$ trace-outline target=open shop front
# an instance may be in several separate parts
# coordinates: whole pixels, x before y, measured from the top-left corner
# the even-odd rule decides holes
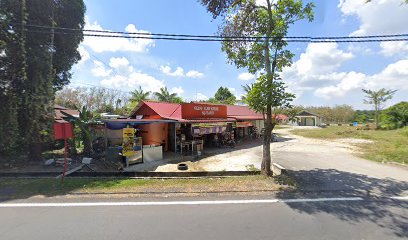
[[[170,120],[156,119],[112,119],[105,121],[105,128],[106,158],[112,161],[122,161],[127,166],[132,164],[162,160],[164,156],[164,152],[168,150],[169,146],[169,140],[168,133],[169,125],[174,124],[174,121]]]
[[[233,146],[234,139],[233,122],[236,120],[232,119],[217,119],[219,120],[211,121],[199,120],[200,122],[195,121],[191,121],[188,123],[176,123],[177,126],[176,131],[176,151],[182,154],[190,153],[194,155],[200,155],[205,149],[214,147]]]
[[[227,117],[227,105],[200,103],[191,102],[193,103],[190,103],[181,104],[181,119],[179,119],[179,124],[176,128],[176,150],[182,153],[188,151],[194,154],[201,154],[205,148],[230,144],[234,141],[233,126],[234,119]]]

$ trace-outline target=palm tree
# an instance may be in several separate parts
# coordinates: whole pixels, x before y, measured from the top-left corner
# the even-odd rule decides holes
[[[243,89],[245,93],[242,97],[242,101],[245,102],[248,95],[252,89],[254,84],[252,83],[250,84],[242,85]]]
[[[160,101],[165,102],[176,102],[180,99],[179,98],[176,93],[170,93],[167,88],[168,87],[162,87],[161,89],[160,87],[160,92],[155,92],[154,94],[156,98]]]
[[[141,101],[149,99],[149,97],[151,93],[150,91],[146,91],[146,93],[139,85],[139,89],[137,89],[131,92],[131,97],[130,101],[133,103],[139,103]]]
[[[362,89],[362,90],[366,95],[364,101],[365,104],[370,104],[374,105],[375,115],[375,123],[377,129],[378,125],[379,113],[383,108],[384,103],[392,98],[394,94],[397,90],[388,90],[384,88],[382,88],[377,91],[371,90]]]

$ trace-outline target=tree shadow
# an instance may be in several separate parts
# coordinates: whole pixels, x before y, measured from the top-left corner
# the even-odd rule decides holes
[[[398,237],[408,237],[408,201],[396,200],[387,197],[408,195],[408,183],[391,179],[380,179],[374,178],[364,175],[340,171],[333,169],[317,169],[308,171],[291,171],[287,173],[297,181],[298,187],[296,191],[291,193],[285,192],[278,193],[279,198],[308,197],[312,198],[331,197],[362,197],[364,201],[350,201],[286,203],[289,207],[301,213],[313,214],[324,213],[332,215],[344,221],[355,223],[364,222],[370,222],[382,228],[386,228]]]

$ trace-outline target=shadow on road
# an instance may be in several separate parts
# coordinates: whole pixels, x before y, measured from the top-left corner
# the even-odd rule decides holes
[[[365,198],[370,197],[369,201],[359,201],[353,202],[347,201],[325,202],[286,203],[289,207],[303,213],[312,214],[324,213],[332,215],[344,221],[351,222],[371,222],[382,228],[386,228],[399,237],[408,237],[408,202],[395,200],[383,197],[390,196],[397,196],[406,195],[408,191],[408,183],[394,180],[395,179],[379,179],[370,177],[363,175],[340,171],[333,169],[317,169],[309,171],[292,171],[288,174],[295,178],[298,184],[298,190],[294,193],[282,192],[278,194],[280,198],[294,197],[294,195],[305,197],[349,197],[356,196]]]

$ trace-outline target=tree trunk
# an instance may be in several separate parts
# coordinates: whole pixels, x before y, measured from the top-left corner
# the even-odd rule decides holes
[[[264,122],[264,127],[265,129],[263,143],[263,156],[262,160],[261,169],[262,174],[268,176],[272,175],[271,168],[271,156],[270,145],[272,132],[272,108],[269,93],[267,97],[268,99],[268,103],[266,109],[266,122]],[[267,0],[268,10],[269,19],[270,19],[269,25],[269,29],[265,39],[264,46],[265,67],[268,84],[268,86],[272,86],[273,77],[274,71],[273,67],[271,67],[270,52],[270,45],[269,47],[270,35],[272,34],[273,26],[272,13],[270,0]]]
[[[271,121],[271,108],[269,105],[267,108],[267,116],[266,121],[264,124],[265,130],[263,138],[263,154],[261,167],[261,171],[263,175],[270,176],[272,175],[271,168],[271,154],[270,147],[272,131],[271,126],[272,126]]]

